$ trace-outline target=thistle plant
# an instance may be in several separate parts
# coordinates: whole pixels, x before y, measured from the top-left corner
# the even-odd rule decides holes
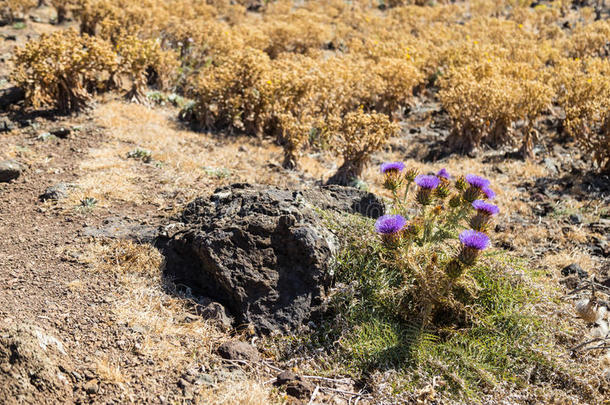
[[[495,216],[499,213],[499,208],[488,201],[495,197],[489,180],[473,174],[454,177],[444,168],[434,174],[417,174],[416,170],[409,168],[402,162],[389,162],[381,165],[381,172],[384,177],[384,187],[392,193],[391,214],[380,217],[374,226],[381,239],[384,250],[391,252],[391,256],[405,272],[405,278],[415,280],[408,289],[408,296],[419,300],[423,325],[427,324],[438,309],[453,305],[459,307],[454,298],[454,290],[468,288],[463,286],[472,280],[467,275],[469,269],[476,266],[482,252],[490,246],[490,239],[487,233]],[[412,183],[417,187],[413,190],[409,190]]]

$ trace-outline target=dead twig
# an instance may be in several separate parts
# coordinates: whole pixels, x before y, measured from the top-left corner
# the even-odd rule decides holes
[[[314,402],[315,397],[319,391],[320,387],[320,386],[317,385],[311,396],[310,401],[309,399],[308,405],[312,405],[314,404],[313,400]]]

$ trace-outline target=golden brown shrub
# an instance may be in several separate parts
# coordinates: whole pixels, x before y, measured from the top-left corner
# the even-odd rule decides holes
[[[47,35],[42,35],[39,40],[29,42],[22,48],[17,49],[14,56],[15,67],[11,74],[11,80],[24,90],[26,94],[26,101],[33,106],[50,105],[63,112],[76,111],[83,109],[91,98],[92,94],[106,90],[112,85],[112,78],[117,66],[117,58],[110,44],[97,38],[86,35],[80,36],[72,30],[66,30]]]
[[[26,13],[33,8],[38,4],[38,0],[0,0],[0,18],[8,23],[12,23],[18,15],[22,15]]]
[[[610,21],[606,20],[600,20],[587,25],[580,26],[576,29],[571,37],[567,46],[568,50],[568,56],[582,58],[589,56],[610,57]]]
[[[218,129],[227,128],[232,131],[240,131],[261,136],[269,103],[264,98],[265,91],[262,86],[268,81],[267,76],[269,72],[269,57],[259,49],[245,48],[228,55],[220,57],[208,66],[203,68],[195,81],[195,85],[191,95],[195,102],[191,112],[191,118],[198,126],[209,129]]]
[[[328,180],[329,184],[347,185],[360,177],[365,166],[369,161],[371,154],[379,150],[389,138],[397,135],[400,129],[399,125],[390,121],[386,115],[375,113],[366,113],[360,109],[346,114],[344,118],[332,117],[328,122],[329,130],[332,134],[332,148],[343,157],[344,161],[335,174]]]
[[[150,40],[140,40],[133,36],[129,36],[124,38],[119,39],[116,46],[116,50],[120,59],[118,77],[123,80],[127,79],[130,83],[130,88],[126,95],[129,100],[142,103],[146,102],[146,98],[144,90],[149,81],[161,88],[167,88],[171,82],[178,65],[178,60],[176,54],[172,51],[163,51],[158,41]]]
[[[603,170],[610,170],[610,61],[594,58],[587,58],[583,60],[565,60],[555,71],[555,85],[557,89],[558,103],[564,110],[566,115],[564,125],[566,132],[574,137],[585,152],[589,154],[596,165]]]
[[[483,142],[496,146],[516,143],[521,139],[523,143],[523,152],[530,157],[532,149],[533,126],[542,111],[549,106],[553,95],[552,88],[545,83],[545,73],[534,69],[524,63],[512,63],[489,59],[489,61],[468,65],[464,67],[452,69],[441,82],[441,90],[439,94],[443,106],[451,116],[454,125],[453,130],[448,140],[451,147],[462,152],[467,152],[477,147]],[[518,132],[513,125],[522,120],[522,127]]]

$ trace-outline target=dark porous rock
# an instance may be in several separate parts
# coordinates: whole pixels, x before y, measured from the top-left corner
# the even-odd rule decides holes
[[[0,161],[0,182],[8,182],[17,178],[21,175],[23,168],[19,163],[13,160],[6,160],[4,161]]]
[[[350,212],[376,219],[385,213],[385,206],[381,200],[374,194],[368,192],[364,192],[356,188],[333,185],[329,185],[318,189],[314,188],[303,191],[304,197],[315,204],[318,208],[343,212]]]
[[[67,197],[69,192],[70,187],[71,189],[75,185],[68,183],[59,183],[55,185],[48,187],[43,194],[40,195],[39,198],[42,201],[58,201]]]
[[[338,239],[325,226],[319,215],[319,209],[365,214],[374,217],[383,214],[383,203],[369,193],[354,189],[333,186],[302,191],[284,190],[268,186],[244,184],[236,184],[216,190],[209,198],[198,198],[187,206],[179,223],[169,225],[159,239],[160,246],[166,255],[166,271],[168,276],[192,288],[193,292],[223,304],[235,318],[238,325],[252,325],[257,332],[264,333],[295,331],[307,324],[310,319],[323,311],[326,301],[326,291],[330,281],[329,267],[338,248]]]
[[[218,353],[222,358],[230,360],[237,360],[258,361],[260,358],[258,351],[255,347],[245,342],[241,341],[230,341],[222,344],[218,349]]]
[[[301,377],[289,371],[284,371],[277,376],[274,385],[285,388],[287,394],[297,398],[302,399],[310,398],[314,391],[314,387],[312,384]]]
[[[566,277],[572,275],[577,275],[579,278],[583,279],[588,277],[588,273],[584,270],[578,265],[578,264],[574,263],[563,268],[561,271],[562,276]]]

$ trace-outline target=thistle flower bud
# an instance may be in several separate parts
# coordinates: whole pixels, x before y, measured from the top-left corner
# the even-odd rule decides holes
[[[416,194],[416,201],[423,206],[426,206],[431,204],[432,200],[432,191],[431,189],[419,188]]]
[[[487,231],[488,228],[493,216],[498,214],[499,210],[497,206],[486,202],[482,200],[476,200],[471,204],[477,213],[471,218],[470,223],[471,227],[476,230],[481,232]]]
[[[478,188],[473,186],[469,186],[464,192],[462,196],[464,200],[471,203],[477,199],[480,198],[481,194],[481,189]]]
[[[456,208],[460,206],[462,201],[461,202],[461,198],[459,195],[455,194],[456,195],[453,195],[449,201],[449,206],[453,208]]]
[[[435,196],[440,199],[443,200],[448,197],[449,193],[450,193],[448,180],[444,179],[442,179],[440,184],[435,190]]]
[[[455,259],[452,259],[451,261],[447,263],[445,270],[448,277],[455,280],[456,279],[460,277],[463,272],[464,268],[462,264],[459,260]]]
[[[404,235],[405,238],[410,239],[412,239],[417,238],[423,228],[423,223],[422,225],[421,220],[417,219],[419,220],[414,220],[412,221],[405,227],[403,231]]]
[[[455,185],[456,189],[459,191],[463,191],[466,189],[467,185],[465,178],[462,176],[461,176],[456,180]]]
[[[410,168],[409,170],[408,168],[405,174],[405,180],[410,183],[414,181],[418,174],[418,170],[416,169]]]
[[[473,230],[466,230],[460,233],[459,238],[462,245],[458,258],[465,266],[473,266],[481,251],[485,250],[489,245],[489,237],[484,233]]]
[[[489,187],[490,181],[482,177],[471,174],[468,174],[465,179],[469,186],[464,192],[463,196],[465,200],[472,203],[472,202],[481,197],[482,194],[487,194],[487,192],[493,193]]]
[[[381,165],[381,172],[385,175],[384,182],[384,187],[389,190],[393,191],[397,190],[402,182],[401,174],[405,167],[404,163],[400,162],[389,162]]]

